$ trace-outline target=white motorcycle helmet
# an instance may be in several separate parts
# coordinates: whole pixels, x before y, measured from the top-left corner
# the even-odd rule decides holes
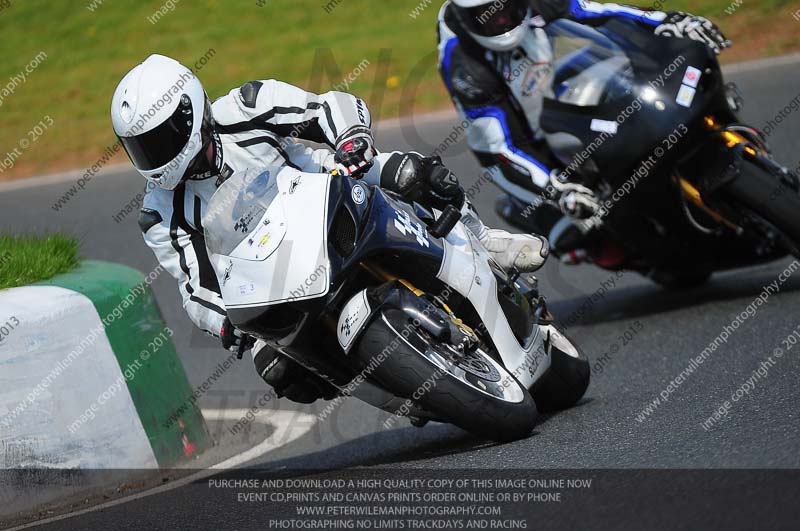
[[[111,113],[114,130],[134,166],[146,178],[162,188],[172,191],[184,178],[195,161],[205,156],[212,138],[214,124],[209,100],[199,80],[190,70],[171,58],[154,54],[128,72],[120,82],[113,95]]]
[[[477,43],[486,48],[496,51],[507,51],[518,47],[524,38],[527,25],[531,17],[530,9],[526,0],[452,0],[456,15],[470,35]]]

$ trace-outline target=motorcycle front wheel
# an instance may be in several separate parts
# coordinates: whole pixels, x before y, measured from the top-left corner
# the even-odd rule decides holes
[[[406,314],[392,309],[378,314],[363,335],[357,348],[357,354],[363,367],[371,367],[370,375],[385,388],[400,397],[405,398],[435,415],[438,419],[455,425],[473,434],[496,441],[513,441],[528,436],[535,426],[538,414],[535,403],[529,392],[499,363],[480,349],[465,353],[459,351],[449,344],[440,342],[410,322]]]
[[[796,257],[800,257],[800,194],[786,183],[781,182],[780,178],[751,160],[745,159],[742,165],[740,174],[725,187],[725,191],[730,197],[758,215],[774,227],[782,234],[787,250]]]

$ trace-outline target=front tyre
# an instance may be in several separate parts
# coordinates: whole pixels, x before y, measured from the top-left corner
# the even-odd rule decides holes
[[[370,376],[396,395],[410,400],[443,420],[481,437],[499,441],[509,441],[527,437],[531,432],[537,420],[536,406],[530,394],[505,368],[479,349],[467,354],[461,353],[448,344],[443,344],[420,329],[412,326],[406,314],[395,310],[387,310],[382,314],[378,314],[363,335],[357,348],[357,354],[363,367],[373,367]]]
[[[724,190],[728,195],[760,216],[780,231],[784,237],[787,250],[795,256],[800,256],[800,194],[790,186],[782,182],[779,177],[750,160],[744,160],[741,169],[741,174],[728,184]]]
[[[532,386],[531,393],[541,412],[553,412],[574,406],[584,395],[590,382],[590,365],[587,357],[579,347],[566,336],[550,325],[542,328],[546,340],[551,342],[551,365],[543,375]]]

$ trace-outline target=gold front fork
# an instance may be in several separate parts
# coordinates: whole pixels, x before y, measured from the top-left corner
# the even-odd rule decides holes
[[[398,281],[401,283],[416,295],[422,297],[425,293],[417,288],[407,280],[396,277],[382,268],[370,262],[359,262],[360,266],[378,279],[385,282],[392,281]]]
[[[702,210],[716,221],[723,224],[731,229],[735,232],[739,232],[740,228],[735,224],[725,218],[717,212],[706,205],[702,199],[700,192],[690,183],[681,177],[672,177],[679,185],[685,197],[696,206]]]
[[[359,262],[360,266],[378,279],[385,282],[392,281],[398,281],[412,292],[419,297],[425,296],[425,292],[419,289],[409,281],[395,276],[373,263],[369,262]],[[477,336],[473,329],[467,325],[459,318],[458,318],[446,303],[437,297],[435,298],[447,313],[453,323],[466,332],[473,339],[477,340]]]
[[[702,198],[700,191],[692,184],[680,176],[676,176],[672,178],[679,185],[684,196],[693,204],[702,210],[716,221],[726,226],[735,232],[741,232],[741,228],[705,204]],[[756,156],[758,152],[752,147],[745,137],[733,131],[721,131],[722,137],[729,148],[739,145],[744,145],[744,152],[751,156]],[[712,117],[705,117],[704,121],[708,128],[715,131],[719,131],[720,129]]]

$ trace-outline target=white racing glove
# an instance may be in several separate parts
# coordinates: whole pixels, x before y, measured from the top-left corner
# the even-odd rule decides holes
[[[599,211],[600,206],[592,191],[580,185],[567,184],[559,199],[559,206],[563,213],[571,217],[578,219],[586,219],[591,217]]]
[[[558,178],[559,173],[556,169],[550,173],[551,186],[558,191],[558,203],[562,212],[566,215],[576,219],[587,219],[595,215],[600,209],[600,204],[593,190],[580,184],[567,182],[563,182]]]
[[[362,176],[370,169],[377,154],[372,136],[368,129],[361,127],[356,127],[352,132],[344,134],[337,142],[337,148],[334,157],[337,172],[341,175],[358,179]]]
[[[704,43],[710,47],[716,54],[720,54],[723,49],[731,46],[732,42],[728,40],[718,26],[704,17],[692,15],[687,13],[674,11],[675,12],[668,12],[665,20],[655,29],[654,33],[661,36],[672,37],[687,38]]]

